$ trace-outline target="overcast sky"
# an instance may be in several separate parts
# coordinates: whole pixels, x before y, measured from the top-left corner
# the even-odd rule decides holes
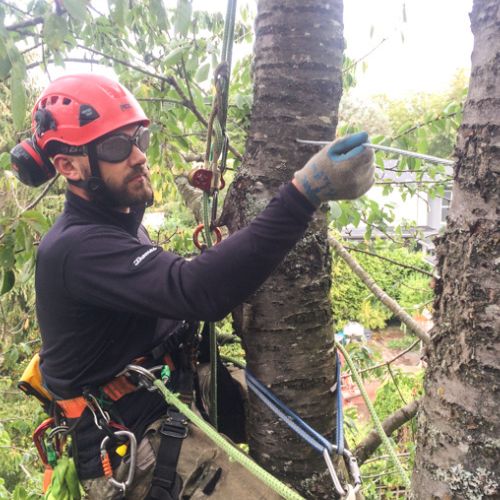
[[[361,64],[357,76],[358,84],[354,91],[357,95],[367,95],[385,93],[392,97],[402,97],[410,93],[422,91],[438,92],[446,89],[453,76],[461,67],[469,71],[473,39],[470,29],[469,14],[472,8],[472,0],[344,0],[344,34],[347,44],[347,55],[355,60],[363,57],[385,39],[369,56],[363,59],[366,64],[366,71],[362,71]],[[194,8],[225,11],[226,7],[226,0],[193,0]],[[256,5],[256,1],[246,0],[238,0],[239,6],[243,3]],[[403,22],[403,4],[406,8],[406,23]],[[167,4],[175,6],[175,0],[167,0]]]
[[[466,68],[468,74],[473,41],[468,15],[472,7],[472,0],[344,0],[344,34],[346,39],[348,56],[356,60],[375,50],[363,60],[367,65],[364,72],[360,63],[357,78],[357,85],[353,93],[360,96],[384,93],[391,97],[397,98],[418,91],[437,92],[444,91],[459,68]],[[193,8],[213,11],[218,10],[225,13],[227,0],[193,0]],[[250,0],[238,0],[239,5],[244,3],[253,5],[253,11],[257,2]],[[55,77],[68,71],[54,68],[51,73]],[[166,0],[167,7],[175,7],[176,0]],[[403,5],[405,5],[407,22],[403,24]],[[402,42],[401,32],[405,35]]]
[[[394,97],[400,97],[410,92],[444,90],[458,69],[465,68],[469,71],[473,39],[470,29],[469,15],[473,0],[344,0],[344,21],[348,55],[355,59],[361,58],[385,38],[387,39],[370,55],[365,59],[367,66],[365,73],[359,72],[356,93],[364,95],[376,93],[386,93]],[[407,22],[403,24],[403,4],[406,5]],[[404,35],[404,43],[401,38],[401,30]],[[370,33],[373,26],[373,34],[370,39]]]

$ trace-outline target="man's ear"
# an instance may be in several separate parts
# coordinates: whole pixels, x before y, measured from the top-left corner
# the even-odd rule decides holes
[[[81,161],[79,157],[70,156],[62,154],[58,154],[52,160],[55,168],[58,172],[68,180],[75,181],[84,180],[83,173],[83,166]]]

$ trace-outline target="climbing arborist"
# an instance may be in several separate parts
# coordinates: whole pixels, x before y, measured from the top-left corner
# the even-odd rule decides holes
[[[273,494],[238,465],[231,462],[196,428],[187,425],[181,415],[141,384],[140,378],[122,372],[129,363],[150,368],[161,362],[171,367],[170,386],[189,401],[192,390],[193,354],[198,321],[219,321],[259,287],[303,235],[315,209],[325,200],[352,199],[364,194],[374,182],[373,151],[361,145],[368,140],[365,132],[347,137],[326,146],[295,174],[294,180],[282,186],[264,210],[249,225],[189,261],[152,243],[141,223],[144,211],[154,201],[146,155],[150,137],[149,120],[130,91],[111,79],[93,74],[63,76],[50,84],[37,101],[32,112],[32,140],[22,142],[13,150],[14,170],[23,181],[36,186],[57,172],[67,180],[65,209],[38,247],[36,274],[36,308],[42,339],[40,363],[44,389],[55,399],[70,428],[78,476],[90,499],[121,498],[124,491],[115,485],[124,483],[130,471],[133,444],[137,443],[133,481],[127,488],[126,498],[199,498],[211,494],[213,498],[273,498]]]

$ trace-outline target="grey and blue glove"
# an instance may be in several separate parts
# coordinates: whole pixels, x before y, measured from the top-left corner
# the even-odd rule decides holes
[[[296,172],[293,183],[297,188],[313,205],[318,206],[324,201],[333,200],[347,200],[357,198],[367,192],[374,182],[374,159],[373,150],[362,145],[369,140],[366,132],[361,132],[338,139],[332,143],[327,145],[311,158],[304,167]]]

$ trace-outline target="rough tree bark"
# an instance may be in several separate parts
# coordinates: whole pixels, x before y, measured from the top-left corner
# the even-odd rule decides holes
[[[281,184],[291,179],[294,171],[304,165],[316,149],[296,143],[296,138],[322,139],[334,137],[341,90],[341,72],[343,47],[342,0],[259,0],[256,24],[256,41],[254,51],[254,99],[249,136],[242,166],[226,199],[222,220],[232,232],[243,226],[265,206]],[[319,211],[305,237],[262,288],[234,314],[235,330],[242,336],[248,365],[252,372],[310,424],[333,440],[334,436],[334,398],[330,390],[335,381],[333,331],[329,298],[331,259],[327,241],[325,211]],[[316,481],[327,470],[321,456],[293,434],[255,398],[251,397],[249,427],[249,441],[252,455],[269,470],[288,481],[308,497],[320,498],[331,493],[331,480]]]
[[[446,230],[437,245],[439,281],[436,290],[435,313],[425,386],[426,394],[421,405],[417,452],[413,483],[415,497],[421,499],[441,498],[466,499],[500,498],[500,407],[500,354],[499,349],[500,327],[499,283],[500,245],[499,214],[500,128],[500,3],[496,0],[475,0],[471,17],[472,30],[475,36],[470,87],[456,149],[457,158],[451,208]]]

